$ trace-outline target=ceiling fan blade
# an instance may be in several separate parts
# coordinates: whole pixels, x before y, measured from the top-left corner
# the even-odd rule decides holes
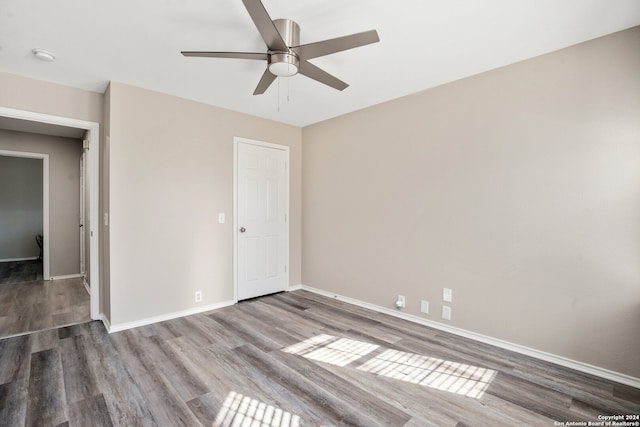
[[[181,51],[182,55],[188,57],[199,57],[222,58],[242,59],[259,60],[268,60],[268,53],[255,53],[233,52],[218,52],[196,51]]]
[[[345,89],[350,85],[340,80],[316,66],[305,60],[300,59],[299,69],[299,73],[317,81],[341,91]]]
[[[269,50],[276,51],[287,52],[289,49],[274,24],[260,0],[242,0],[253,21]]]
[[[269,71],[268,67],[267,67],[256,88],[253,95],[259,95],[264,93],[277,77]]]
[[[299,57],[306,59],[311,59],[338,52],[362,46],[378,42],[380,41],[379,37],[376,30],[372,30],[363,32],[336,38],[307,44],[290,48],[297,53]]]

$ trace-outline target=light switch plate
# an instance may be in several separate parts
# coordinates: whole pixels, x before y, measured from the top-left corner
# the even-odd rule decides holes
[[[219,213],[218,220],[220,224],[226,223],[225,222],[225,213]]]
[[[443,288],[443,301],[448,302],[452,302],[452,289],[448,288]]]

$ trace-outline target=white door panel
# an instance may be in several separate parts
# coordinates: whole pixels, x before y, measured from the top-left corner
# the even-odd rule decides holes
[[[288,286],[288,277],[286,265],[288,260],[288,225],[287,220],[288,198],[287,150],[248,142],[237,141],[236,154],[236,216],[236,251],[237,263],[236,267],[237,299],[241,300],[286,290]]]

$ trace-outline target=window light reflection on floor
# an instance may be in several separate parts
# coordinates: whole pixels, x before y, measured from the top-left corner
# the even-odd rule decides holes
[[[497,373],[493,370],[461,363],[395,350],[383,348],[377,345],[345,338],[340,338],[325,334],[320,334],[286,348],[282,351],[310,359],[343,367],[368,356],[357,369],[367,372],[415,384],[474,398],[480,399]]]
[[[218,413],[213,425],[217,427],[300,427],[300,417],[283,410],[243,395],[232,391],[227,396],[220,411]]]
[[[408,382],[473,398],[480,399],[495,376],[497,371],[489,369],[400,351],[388,349],[357,368],[361,370]]]
[[[299,343],[292,345],[282,351],[302,356],[306,358],[332,364],[339,366],[345,366],[377,349],[379,346],[372,344],[344,338],[338,338],[330,335],[320,334]]]

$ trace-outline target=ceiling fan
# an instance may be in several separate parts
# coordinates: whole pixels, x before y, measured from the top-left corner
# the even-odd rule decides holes
[[[317,81],[341,91],[348,87],[348,84],[312,64],[307,60],[378,42],[379,38],[376,31],[372,30],[318,42],[299,45],[300,28],[297,23],[289,19],[280,19],[272,20],[260,0],[242,0],[254,23],[268,48],[267,53],[227,52],[181,51],[182,55],[189,57],[203,57],[260,60],[266,60],[268,65],[253,94],[256,95],[263,94],[278,76],[289,77],[299,73]]]

